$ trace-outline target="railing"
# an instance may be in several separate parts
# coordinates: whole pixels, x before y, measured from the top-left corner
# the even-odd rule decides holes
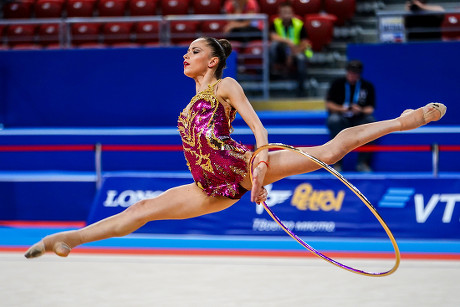
[[[450,40],[448,39],[460,40],[460,10],[446,10],[442,12],[429,12],[425,11],[421,12],[395,11],[380,11],[376,13],[378,21],[378,35],[380,42],[406,42],[411,35],[426,35],[428,40]],[[420,18],[429,17],[433,18],[434,17],[439,19],[439,25],[430,27],[425,25],[414,27],[406,27],[405,23],[407,18],[415,18],[413,17]]]
[[[174,45],[173,41],[179,37],[185,40],[192,40],[202,35],[211,36],[215,35],[221,37],[225,36],[224,33],[211,33],[200,31],[192,33],[184,33],[176,34],[171,29],[171,23],[177,21],[191,22],[216,21],[247,20],[257,21],[263,23],[263,30],[260,44],[262,52],[255,54],[248,54],[243,52],[238,55],[238,59],[244,66],[244,59],[257,57],[262,64],[251,64],[251,78],[252,84],[256,83],[256,87],[261,93],[260,98],[266,100],[269,98],[269,83],[268,26],[267,14],[243,14],[241,15],[193,15],[159,16],[133,17],[101,17],[79,18],[41,19],[0,20],[0,26],[23,25],[38,25],[55,24],[59,25],[59,46],[62,48],[73,48],[75,39],[72,33],[72,26],[76,24],[82,24],[132,23],[149,22],[158,22],[159,26],[156,33],[151,34],[158,42],[158,46],[164,47]],[[3,38],[4,45],[10,43],[6,34]],[[100,41],[100,33],[87,35],[96,35],[95,40]],[[136,39],[136,33],[131,33],[130,37]],[[244,43],[242,48],[244,51]]]
[[[177,152],[183,150],[181,145],[154,145],[132,144],[102,144],[99,143],[95,144],[43,145],[0,145],[0,152],[77,152],[94,152],[94,158],[96,177],[96,186],[99,188],[102,182],[103,164],[102,156],[103,152]],[[445,145],[434,144],[430,145],[366,145],[354,150],[357,152],[431,152],[432,160],[432,174],[434,178],[438,178],[439,172],[440,152],[460,152],[460,145]],[[246,145],[251,151],[255,148],[251,145]],[[306,145],[295,145],[297,147]]]

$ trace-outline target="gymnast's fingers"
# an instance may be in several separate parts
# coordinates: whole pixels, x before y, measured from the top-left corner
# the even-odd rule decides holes
[[[267,197],[268,197],[268,193],[266,189],[263,186],[256,200],[256,203],[259,204],[266,201]]]
[[[262,184],[265,176],[266,168],[265,164],[260,164],[254,169],[253,174],[252,186],[251,195],[251,201],[255,203],[256,199],[260,193],[261,189],[263,188]]]
[[[251,201],[254,202],[255,202],[260,192],[261,187],[261,183],[258,181],[256,176],[254,176],[252,184],[251,195]]]

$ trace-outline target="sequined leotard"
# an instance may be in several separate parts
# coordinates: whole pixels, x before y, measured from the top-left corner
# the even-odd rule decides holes
[[[237,111],[232,108],[228,115],[223,105],[217,99],[214,93],[214,88],[219,81],[212,85],[208,85],[207,89],[194,96],[189,104],[181,113],[178,120],[178,126],[183,144],[184,155],[195,182],[198,186],[211,196],[219,195],[238,200],[247,191],[239,184],[247,173],[245,154],[249,151],[245,146],[233,140],[230,135],[232,129],[231,124],[235,117]]]

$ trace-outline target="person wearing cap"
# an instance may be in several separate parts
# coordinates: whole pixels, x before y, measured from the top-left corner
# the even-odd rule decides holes
[[[363,65],[361,61],[357,60],[352,60],[347,63],[346,68],[346,75],[333,81],[327,93],[325,106],[328,112],[327,125],[332,140],[341,130],[350,127],[375,122],[373,114],[375,109],[375,90],[372,83],[362,78]],[[358,162],[355,170],[362,172],[371,172],[371,153],[365,152],[361,152],[358,156]],[[339,161],[334,166],[335,170],[342,171],[342,162]]]

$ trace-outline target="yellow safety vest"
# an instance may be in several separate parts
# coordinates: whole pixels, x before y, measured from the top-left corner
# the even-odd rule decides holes
[[[287,38],[291,40],[294,44],[298,45],[300,42],[300,34],[303,24],[303,23],[300,19],[296,18],[292,18],[292,23],[289,27],[288,29],[288,33],[286,33],[286,30],[283,24],[282,19],[278,17],[274,21],[275,31],[276,29],[277,34],[284,38]]]
[[[286,33],[286,29],[284,26],[281,18],[277,17],[274,21],[275,30],[277,34],[284,38],[289,38],[293,43],[297,45],[300,44],[300,33],[304,23],[299,19],[294,17],[292,18],[292,22],[288,29],[288,33]],[[306,49],[304,54],[308,57],[306,58],[311,58],[313,55],[313,51],[310,49]]]

